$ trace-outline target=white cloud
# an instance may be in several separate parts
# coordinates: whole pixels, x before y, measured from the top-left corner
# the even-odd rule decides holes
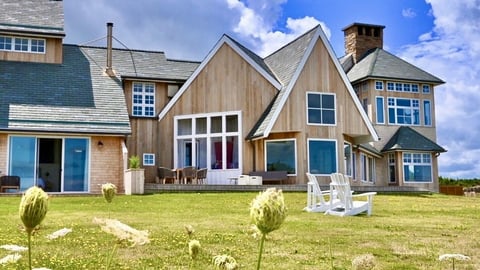
[[[468,0],[449,1],[433,0],[427,0],[432,6],[435,25],[431,32],[419,36],[419,43],[406,46],[400,56],[410,62],[445,80],[446,84],[436,88],[435,99],[436,108],[437,140],[439,144],[446,148],[448,152],[441,155],[439,159],[440,175],[455,178],[471,178],[480,177],[480,142],[479,138],[480,134],[480,72],[480,19],[480,2]]]
[[[402,16],[408,18],[412,18],[416,17],[417,14],[416,13],[412,8],[406,8],[408,9],[403,9],[402,12]]]
[[[292,18],[287,18],[284,32],[279,30],[275,31],[273,29],[277,28],[276,21],[271,18],[278,18],[281,10],[280,5],[287,1],[278,1],[274,2],[268,1],[259,1],[263,3],[260,9],[254,9],[253,6],[248,6],[238,0],[226,0],[229,8],[236,11],[240,14],[238,22],[234,28],[234,31],[243,37],[247,42],[253,46],[252,50],[262,56],[266,56],[294,39],[319,24],[321,25],[328,39],[331,35],[329,28],[325,24],[312,17],[308,16],[296,19]],[[269,18],[271,19],[267,21],[263,18]],[[266,3],[269,3],[268,9]],[[259,3],[254,6],[258,7]]]

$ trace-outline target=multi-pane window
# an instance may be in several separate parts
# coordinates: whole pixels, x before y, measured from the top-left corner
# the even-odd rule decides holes
[[[353,176],[352,171],[352,148],[351,144],[347,143],[344,143],[344,154],[345,170],[345,174],[351,176]]]
[[[155,112],[155,85],[152,83],[147,83],[133,82],[132,101],[132,114],[135,116],[142,116],[149,117],[154,116]]]
[[[337,172],[337,160],[336,141],[332,140],[310,139],[308,141],[308,157],[309,171],[313,174],[318,174],[329,175],[332,173]]]
[[[430,153],[412,153],[405,152],[403,155],[404,177],[404,182],[432,182],[432,162]]]
[[[389,124],[410,125],[420,125],[420,120],[419,99],[410,99],[398,98],[388,97],[388,112]]]
[[[377,124],[383,124],[385,123],[384,112],[384,98],[382,97],[376,97],[376,118]]]
[[[384,85],[382,81],[375,81],[375,89],[378,90],[382,90],[384,89]]]
[[[144,153],[143,156],[143,165],[146,166],[154,166],[155,164],[155,155],[151,153]]]
[[[0,36],[0,50],[5,51],[31,52],[38,53],[45,53],[45,39],[38,39],[19,37]]]
[[[389,175],[389,182],[392,183],[396,183],[396,177],[395,154],[393,153],[389,153],[388,156]]]
[[[387,82],[387,89],[388,91],[407,92],[412,92],[417,93],[419,92],[419,88],[418,84],[405,83],[397,82]]]
[[[426,94],[430,93],[430,85],[424,85],[426,84],[422,85],[422,91],[425,95]]]
[[[296,174],[296,147],[295,140],[291,139],[292,140],[278,140],[266,141],[266,165],[267,171],[287,171],[288,174]]]
[[[375,183],[375,162],[374,158],[368,156],[362,153],[360,154],[361,170],[361,180],[363,181]]]
[[[424,125],[429,126],[433,125],[432,124],[431,108],[431,104],[430,100],[425,100],[423,101],[424,109],[423,107],[424,115]]]
[[[307,120],[308,124],[331,125],[335,125],[336,122],[335,117],[335,94],[315,93],[309,92],[311,93],[307,93]]]

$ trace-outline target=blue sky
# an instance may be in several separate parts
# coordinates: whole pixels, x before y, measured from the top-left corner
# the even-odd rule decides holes
[[[225,32],[260,55],[265,56],[316,25],[321,24],[334,50],[339,57],[344,54],[343,28],[354,22],[384,25],[384,49],[422,68],[447,82],[435,90],[437,134],[437,142],[449,151],[439,157],[439,170],[441,176],[455,178],[480,178],[480,62],[480,0],[458,0],[452,1],[436,0],[285,0],[138,0],[81,0],[64,0],[65,16],[66,43],[77,44],[87,44],[105,46],[105,39],[96,40],[106,36],[106,22],[114,22],[113,36],[122,43],[115,46],[147,50],[164,51],[169,59],[202,60]]]

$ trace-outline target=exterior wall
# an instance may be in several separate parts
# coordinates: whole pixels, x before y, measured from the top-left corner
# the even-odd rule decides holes
[[[123,137],[91,137],[91,150],[90,173],[90,193],[101,193],[101,185],[107,183],[112,183],[116,185],[118,193],[123,193],[124,189],[123,179],[124,175],[122,148],[121,144],[124,139]],[[99,141],[103,143],[102,147],[97,146]]]
[[[63,56],[62,39],[58,38],[46,38],[46,53],[36,53],[20,52],[0,51],[0,60],[10,61],[33,62],[48,63],[52,63],[61,64],[63,60]],[[21,36],[23,37],[30,38],[27,36]],[[33,38],[38,38],[37,36]]]
[[[388,114],[387,97],[418,99],[420,102],[420,125],[408,125],[413,129],[436,143],[436,131],[434,89],[434,85],[430,84],[430,93],[426,94],[422,93],[422,86],[425,83],[409,81],[389,80],[379,80],[371,79],[359,83],[354,86],[357,94],[360,100],[366,109],[367,113],[375,128],[381,140],[373,144],[376,149],[381,150],[398,129],[401,125],[396,125],[388,124]],[[433,154],[432,159],[432,173],[433,183],[404,183],[402,152],[396,152],[396,183],[389,183],[388,152],[380,159],[376,159],[376,186],[383,186],[394,185],[403,186],[420,186],[433,191],[438,191],[438,159]],[[391,91],[387,91],[387,82],[397,82],[418,84],[419,88],[419,93]],[[377,112],[376,103],[376,97],[380,96],[384,98],[384,110],[385,124],[378,124],[376,117]],[[431,108],[432,126],[424,126],[424,115],[423,100],[431,100]],[[384,90],[375,90],[375,81],[381,81],[384,85]]]
[[[173,167],[174,133],[174,116],[181,115],[234,111],[241,111],[242,137],[246,137],[258,120],[278,91],[256,70],[230,47],[226,43],[222,46],[198,75],[161,121],[158,130],[160,140],[158,160],[160,166]],[[258,162],[257,153],[254,158],[254,146],[257,142],[243,142],[242,156],[243,160],[243,172],[247,173],[253,169],[254,159]]]
[[[7,134],[4,134],[0,133],[0,175],[6,174],[7,170],[7,161],[6,159],[8,154],[7,143],[8,140],[6,139],[8,138]]]
[[[145,82],[140,80],[126,80],[124,83],[124,90],[128,112],[130,116],[130,119],[132,134],[127,137],[127,147],[129,151],[129,156],[138,155],[143,162],[143,153],[155,153],[156,165],[160,166],[160,156],[163,156],[162,149],[160,142],[159,131],[159,123],[157,115],[161,111],[171,98],[168,95],[168,87],[169,83],[163,82],[155,82],[155,117],[140,117],[132,116],[132,96],[133,82]],[[147,183],[151,183],[155,182],[156,174],[156,166],[142,166],[145,171],[145,180]]]
[[[297,172],[296,179],[290,179],[292,184],[305,184],[307,181],[305,174],[308,170],[308,155],[307,142],[310,138],[333,139],[337,141],[337,169],[340,173],[345,171],[343,159],[344,154],[342,145],[345,141],[344,137],[350,138],[350,142],[354,143],[352,137],[360,135],[369,135],[369,131],[358,110],[351,95],[349,94],[346,86],[328,53],[327,49],[319,39],[295,85],[272,130],[272,133],[268,139],[279,138],[296,138],[297,152]],[[336,126],[331,126],[307,125],[306,106],[306,98],[307,92],[311,92],[334,93],[336,100]],[[330,180],[329,176],[318,176],[319,184],[328,184]],[[265,156],[263,151],[258,151],[256,156],[259,161],[263,161]],[[287,130],[293,131],[289,133],[279,133]]]

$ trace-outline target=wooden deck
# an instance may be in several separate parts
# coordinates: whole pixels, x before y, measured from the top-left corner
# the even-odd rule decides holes
[[[262,191],[268,188],[273,187],[280,189],[286,192],[307,192],[307,184],[293,185],[279,185],[281,184],[273,185],[211,185],[177,184],[167,184],[145,183],[144,189],[146,193],[186,192],[243,192]],[[419,193],[424,194],[433,193],[433,192],[422,188],[391,186],[386,187],[364,186],[350,186],[356,192],[367,192],[374,191],[380,193]],[[321,186],[321,190],[328,190],[329,186]]]

